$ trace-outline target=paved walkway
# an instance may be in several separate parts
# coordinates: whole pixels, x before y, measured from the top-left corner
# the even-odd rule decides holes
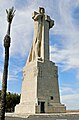
[[[37,115],[39,114],[33,115],[15,115],[14,117],[14,114],[6,114],[7,116],[5,120],[79,120],[79,113],[58,113],[60,114],[56,113],[58,114],[41,114]],[[19,116],[20,116],[20,117],[19,118]]]

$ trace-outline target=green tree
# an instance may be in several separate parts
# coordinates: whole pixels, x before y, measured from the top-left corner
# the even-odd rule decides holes
[[[19,104],[20,100],[20,95],[16,94],[17,93],[14,94],[9,92],[8,94],[7,92],[6,99],[6,112],[13,112],[16,105],[17,104]]]
[[[6,107],[5,111],[8,112],[14,112],[14,109],[17,103],[18,105],[20,101],[20,95],[19,95],[15,93],[13,93],[7,92],[6,95]],[[0,101],[1,99],[1,89],[0,91]]]

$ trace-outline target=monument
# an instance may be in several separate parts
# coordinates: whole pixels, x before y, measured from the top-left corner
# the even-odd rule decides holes
[[[22,88],[21,95],[20,104],[18,104],[15,108],[15,113],[28,113],[32,114],[39,113],[52,113],[61,112],[65,112],[66,108],[63,104],[60,103],[59,87],[58,84],[58,68],[55,64],[55,63],[49,60],[49,29],[53,27],[54,25],[54,21],[49,17],[51,16],[46,15],[45,12],[44,8],[39,7],[39,12],[35,12],[35,10],[33,14],[32,13],[32,18],[34,21],[34,36],[32,45],[29,56],[26,63],[25,67],[23,69],[23,75]]]

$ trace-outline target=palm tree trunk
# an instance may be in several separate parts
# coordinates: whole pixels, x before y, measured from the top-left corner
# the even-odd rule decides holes
[[[8,28],[7,33],[4,39],[5,55],[4,66],[3,78],[2,82],[2,86],[1,99],[1,105],[0,116],[0,120],[5,120],[5,115],[6,101],[6,97],[7,83],[8,69],[9,53],[10,41],[10,33],[11,23],[14,16],[15,11],[13,6],[12,8],[8,10],[6,9],[7,14]]]
[[[6,90],[7,90],[8,62],[9,61],[9,46],[10,46],[10,37],[6,35],[6,37],[5,37],[6,40],[4,40],[4,47],[5,47],[5,60],[4,60],[4,72],[3,72],[3,80],[2,80],[2,93],[1,93],[1,114],[0,117],[1,117],[1,120],[5,120],[5,107],[6,107]],[[7,41],[7,42],[6,41]],[[5,43],[6,42],[6,43]]]

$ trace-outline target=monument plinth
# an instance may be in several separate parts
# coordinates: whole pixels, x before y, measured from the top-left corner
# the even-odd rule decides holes
[[[51,16],[45,15],[45,11],[44,8],[39,7],[39,12],[34,12],[32,16],[32,17],[34,21],[34,36],[31,50],[29,56],[27,60],[27,62],[23,70],[23,77],[22,86],[21,97],[20,104],[15,107],[15,112],[18,113],[31,113],[29,114],[38,113],[50,113],[61,112],[65,112],[66,108],[65,106],[60,103],[59,87],[58,84],[58,67],[53,62],[49,60],[49,29],[53,27],[54,23],[54,21],[49,17]]]

